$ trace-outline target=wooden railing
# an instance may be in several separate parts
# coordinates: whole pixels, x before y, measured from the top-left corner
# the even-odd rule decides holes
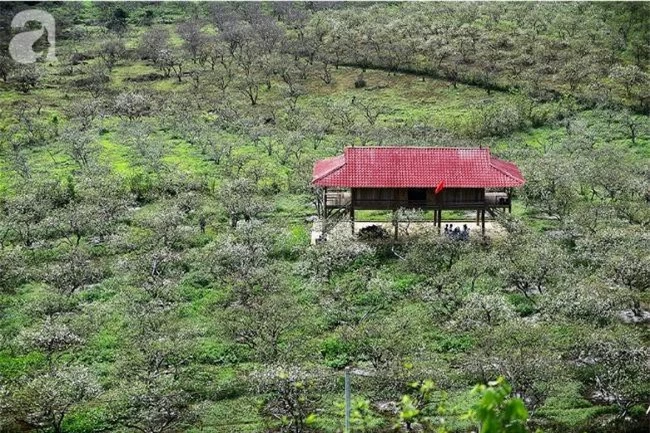
[[[487,207],[510,207],[510,199],[507,193],[503,192],[486,192],[484,200],[464,201],[455,201],[451,200],[438,202],[434,203],[425,201],[415,200],[373,199],[356,199],[354,205],[359,209],[389,209],[395,207],[399,207],[428,210],[433,209],[479,209]],[[351,203],[351,191],[343,189],[337,190],[327,190],[325,197],[327,208],[331,209],[348,207]]]
[[[349,190],[328,190],[326,194],[326,204],[328,208],[336,208],[345,207],[349,205],[351,201],[351,194]]]
[[[498,206],[502,206],[506,207],[510,205],[510,199],[509,195],[505,192],[485,192],[485,202],[487,206],[491,207]]]
[[[485,202],[481,200],[473,201],[444,201],[436,202],[382,199],[366,200],[358,200],[358,199],[353,202],[356,209],[367,209],[388,210],[401,207],[409,209],[420,209],[424,210],[441,209],[481,209],[485,207]]]

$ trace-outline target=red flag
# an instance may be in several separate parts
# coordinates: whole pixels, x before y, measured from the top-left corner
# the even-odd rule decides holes
[[[441,180],[437,185],[435,189],[434,194],[438,194],[439,193],[444,189],[445,185],[445,181],[443,180]]]

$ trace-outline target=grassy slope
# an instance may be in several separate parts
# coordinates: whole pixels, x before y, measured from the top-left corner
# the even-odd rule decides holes
[[[363,91],[364,96],[392,108],[378,120],[388,126],[423,124],[453,129],[459,122],[466,121],[478,107],[476,102],[497,103],[508,99],[511,95],[496,93],[488,98],[483,90],[460,85],[456,90],[445,82],[430,80],[422,82],[419,78],[405,75],[389,75],[384,72],[370,71],[364,75],[370,87],[382,87]],[[201,290],[191,286],[187,288],[184,320],[188,327],[199,326],[207,329],[196,356],[209,364],[228,347],[225,341],[221,342],[218,330],[214,325],[214,306],[224,294],[217,290]],[[259,432],[263,425],[256,414],[256,402],[249,397],[234,396],[214,403],[203,420],[203,431],[228,432],[236,425],[238,431]],[[131,150],[122,143],[114,127],[119,120],[109,117],[102,122],[110,131],[99,138],[98,143],[101,147],[101,159],[117,172],[127,176],[138,170]],[[120,343],[118,337],[122,323],[118,316],[115,321],[107,323],[101,332],[88,341],[82,356],[101,370],[110,368]],[[211,176],[219,180],[219,173],[213,169],[190,144],[159,132],[158,136],[170,150],[165,161],[176,165],[183,172]],[[329,87],[318,81],[310,81],[310,94],[300,102],[305,108],[319,104],[324,97],[345,101],[360,93],[351,85],[358,74],[357,70],[342,68],[334,73],[336,84]],[[36,172],[61,177],[74,168],[55,143],[45,148],[38,149],[30,154],[30,161]],[[274,217],[298,222],[292,229],[296,235],[294,241],[306,245],[308,227],[295,215],[306,215],[309,211],[303,199],[285,194],[279,197]],[[563,135],[564,131],[559,127],[545,127],[516,133],[513,137],[498,142],[496,146],[507,146],[512,139],[535,147]],[[4,109],[17,101],[42,98],[48,101],[60,101],[65,92],[57,87],[35,90],[31,95],[22,95],[7,89],[0,91],[0,109]],[[442,356],[450,345],[463,344],[463,334],[442,337],[438,329],[431,327],[424,332],[423,339],[429,341],[428,346]],[[21,370],[31,363],[38,362],[39,354],[34,353],[15,358],[3,353],[0,359],[0,371],[9,375],[14,369]],[[100,296],[105,308],[120,310],[119,293],[111,288],[111,283],[105,281],[101,286],[88,292],[87,297]],[[4,331],[28,326],[29,318],[12,316],[10,306],[0,324]],[[227,388],[235,373],[231,370],[219,368],[212,379],[216,388]],[[172,91],[190,91],[188,83],[178,84],[171,79],[151,85],[159,90]],[[117,77],[150,71],[147,67],[124,66],[115,69]],[[7,191],[12,184],[13,174],[5,169],[0,174],[0,191]],[[317,349],[328,335],[321,335],[310,343]],[[246,137],[237,137],[244,144],[239,150],[256,151],[245,142]],[[34,289],[25,288],[19,299],[27,300]],[[516,202],[514,209],[516,214],[523,215],[526,211]],[[58,114],[59,104],[53,102],[50,117]],[[571,415],[581,420],[593,412],[588,407],[583,415]],[[387,218],[380,213],[368,213],[367,217]],[[638,146],[647,151],[647,137]],[[461,396],[451,395],[452,400],[467,401]],[[549,410],[549,417],[557,416],[559,410]],[[69,427],[73,428],[77,418],[70,418]],[[391,275],[394,281],[399,283],[400,275]],[[398,308],[393,314],[398,317],[403,314]],[[266,103],[271,100],[271,94],[265,94]],[[223,421],[228,419],[236,419],[235,424]],[[329,422],[334,424],[335,412]],[[590,113],[584,113],[585,118],[590,119]],[[90,414],[78,414],[86,418]],[[315,153],[314,158],[323,156]]]
[[[484,90],[462,85],[455,89],[446,82],[399,74],[392,75],[379,71],[368,71],[365,75],[369,90],[355,90],[353,84],[359,70],[342,68],[333,74],[336,83],[330,86],[313,79],[308,84],[309,94],[301,100],[300,106],[308,110],[319,105],[326,98],[349,101],[353,96],[360,94],[391,109],[378,120],[389,127],[420,124],[453,130],[469,120],[482,104],[501,103],[510,99],[512,95],[496,92],[488,97]],[[215,307],[224,295],[223,289],[198,287],[188,282],[184,288],[185,304],[183,317],[178,319],[188,327],[198,326],[207,329],[196,356],[209,372],[213,358],[222,356],[227,344],[221,337],[214,321]],[[248,396],[235,396],[215,402],[208,410],[201,431],[221,432],[236,431],[261,431],[261,422],[256,413],[256,402]],[[170,150],[165,162],[174,164],[183,172],[207,176],[219,181],[222,169],[211,166],[190,144],[160,132],[157,136]],[[128,176],[137,171],[133,153],[117,134],[118,118],[108,117],[102,121],[108,132],[100,137],[101,159],[119,173]],[[118,336],[124,324],[116,313],[113,321],[106,322],[102,330],[86,343],[82,356],[101,370],[110,369],[120,342]],[[46,117],[62,119],[61,110],[70,96],[64,87],[47,85],[25,96],[5,87],[0,87],[0,112],[6,112],[18,101],[43,101]],[[301,197],[282,194],[278,199],[273,217],[291,221],[292,242],[304,245],[308,243],[307,227],[300,218],[312,211]],[[62,178],[75,167],[64,155],[57,143],[53,142],[48,147],[35,150],[28,155],[36,175],[55,175]],[[2,298],[6,313],[0,320],[0,329],[7,332],[28,326],[30,318],[17,314],[19,304],[26,302],[40,289],[31,286],[24,287],[17,298]],[[498,147],[508,147],[513,141],[536,147],[564,135],[562,127],[547,127],[518,132],[498,142],[485,141]],[[452,347],[465,345],[464,334],[445,335],[434,324],[423,331],[423,338],[428,348],[442,356]],[[108,280],[84,294],[89,299],[101,300],[103,308],[121,311],[119,283]],[[8,375],[42,361],[36,353],[15,357],[0,351],[0,372]],[[118,89],[125,85],[123,78],[154,71],[149,65],[119,65],[113,72],[113,87]],[[211,379],[218,389],[227,389],[241,366],[216,369]],[[178,92],[192,94],[188,82],[180,84],[170,79],[142,85],[164,92]],[[9,194],[16,175],[6,169],[6,161],[0,160],[0,194]],[[395,308],[391,314],[398,317],[405,313],[418,315],[417,306],[406,304]],[[236,137],[240,143],[237,152],[258,152],[245,137]],[[638,141],[639,154],[649,156],[650,138],[644,137]],[[261,103],[270,103],[279,97],[275,88],[261,95]],[[317,349],[329,335],[318,335],[309,344]],[[387,275],[398,286],[408,275]],[[599,122],[596,113],[585,113],[580,116],[589,121]],[[324,156],[323,151],[309,151],[309,158],[315,159]],[[526,211],[517,202],[514,207],[515,214],[523,215]],[[452,395],[451,400],[466,401],[460,396]],[[325,154],[335,153],[341,149],[328,149]],[[78,417],[69,420],[69,427],[78,421]],[[236,424],[223,421],[236,418]],[[308,293],[301,296],[318,296]],[[282,170],[277,164],[273,169]],[[621,143],[630,144],[621,138]]]

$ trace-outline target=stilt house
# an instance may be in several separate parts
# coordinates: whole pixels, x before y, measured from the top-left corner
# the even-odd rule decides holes
[[[355,210],[390,210],[395,211],[401,207],[433,211],[433,220],[440,230],[443,210],[463,210],[476,211],[477,221],[485,234],[485,213],[495,214],[495,210],[511,210],[511,189],[524,185],[525,181],[520,171],[515,164],[493,157],[488,148],[389,147],[348,147],[342,155],[317,161],[314,166],[312,183],[317,189],[317,204],[319,215],[325,226],[348,215],[354,232]]]

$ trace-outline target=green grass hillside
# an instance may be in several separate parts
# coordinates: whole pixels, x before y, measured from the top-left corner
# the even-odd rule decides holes
[[[353,432],[430,431],[470,432],[478,423],[466,414],[480,400],[471,388],[504,377],[528,411],[528,423],[520,431],[571,432],[641,432],[648,428],[645,410],[650,399],[650,144],[648,50],[650,11],[645,3],[330,4],[326,3],[71,3],[2,4],[0,22],[5,23],[25,7],[47,10],[57,19],[56,61],[21,66],[6,56],[11,27],[1,26],[0,41],[0,431],[93,432],[339,432],[343,430],[343,371],[352,367]],[[504,235],[457,242],[427,230],[402,235],[397,242],[341,237],[310,246],[315,197],[310,181],[314,161],[342,153],[345,146],[488,146],[494,155],[518,163],[528,183],[516,192],[513,213],[498,220]],[[390,214],[366,211],[362,219],[390,222]],[[44,37],[36,49],[48,48]]]

